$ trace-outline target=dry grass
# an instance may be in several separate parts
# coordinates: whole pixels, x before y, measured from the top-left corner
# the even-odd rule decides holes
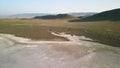
[[[48,31],[60,32],[64,32],[72,34],[80,35],[84,35],[90,37],[99,41],[100,43],[102,40],[102,43],[106,43],[107,41],[107,44],[114,45],[119,45],[120,43],[119,44],[120,38],[120,22],[101,21],[97,22],[69,22],[66,20],[56,19],[58,20],[49,20],[33,19],[0,19],[0,33],[4,33],[15,34],[17,36],[25,37],[34,39],[45,40],[54,40],[59,39],[64,40],[62,39],[66,40],[66,39],[59,37],[57,37],[49,33],[51,32]],[[104,41],[106,42],[103,42]],[[114,43],[116,44],[113,44]]]

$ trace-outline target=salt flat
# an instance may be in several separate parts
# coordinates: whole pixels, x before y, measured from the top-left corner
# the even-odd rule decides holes
[[[62,33],[56,33],[52,32],[52,34],[58,36],[67,38],[70,41],[36,41],[29,39],[19,37],[13,36],[15,35],[5,34],[0,34],[0,68],[120,68],[120,58],[119,60],[120,54],[120,48],[108,46],[103,44],[92,42],[90,42],[92,39],[84,37],[85,36],[79,36]],[[88,41],[85,41],[86,40]]]

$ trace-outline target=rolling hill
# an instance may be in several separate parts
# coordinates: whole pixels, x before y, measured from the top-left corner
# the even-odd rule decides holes
[[[31,18],[36,16],[40,16],[49,15],[46,13],[24,13],[20,14],[17,14],[8,16],[8,17],[13,18]]]
[[[51,15],[39,16],[34,17],[34,19],[73,19],[77,17],[71,15],[65,14],[59,14],[57,15]]]
[[[80,16],[90,16],[96,14],[96,12],[75,12],[71,13],[66,13],[70,15],[79,17]]]
[[[71,20],[71,22],[81,22],[94,21],[120,21],[120,8],[118,9],[116,9],[102,12],[91,16],[79,19],[75,20]]]
[[[54,14],[46,13],[20,13],[20,14],[6,15],[0,15],[0,18],[32,18],[36,16],[40,16],[51,15],[58,15],[56,14],[52,13]],[[97,13],[93,12],[73,12],[71,13],[64,13],[70,15],[77,17],[82,16],[90,16]]]

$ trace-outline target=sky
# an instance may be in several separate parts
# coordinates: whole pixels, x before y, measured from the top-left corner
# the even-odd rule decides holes
[[[120,0],[0,0],[0,15],[9,15],[13,14],[26,13],[62,13],[77,12],[99,12],[103,11],[108,10],[119,8],[120,8]]]

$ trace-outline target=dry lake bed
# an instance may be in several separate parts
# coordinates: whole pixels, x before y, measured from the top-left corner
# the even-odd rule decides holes
[[[52,32],[50,33],[56,36],[63,37],[69,40],[70,41],[58,41],[60,40],[52,41],[44,41],[40,40],[37,41],[25,38],[19,37],[13,36],[15,35],[5,34],[0,34],[0,68],[120,68],[120,48],[109,46],[102,44],[94,42],[92,42],[92,39],[88,38],[87,38],[84,36],[80,36],[72,35],[64,33],[56,33]]]

